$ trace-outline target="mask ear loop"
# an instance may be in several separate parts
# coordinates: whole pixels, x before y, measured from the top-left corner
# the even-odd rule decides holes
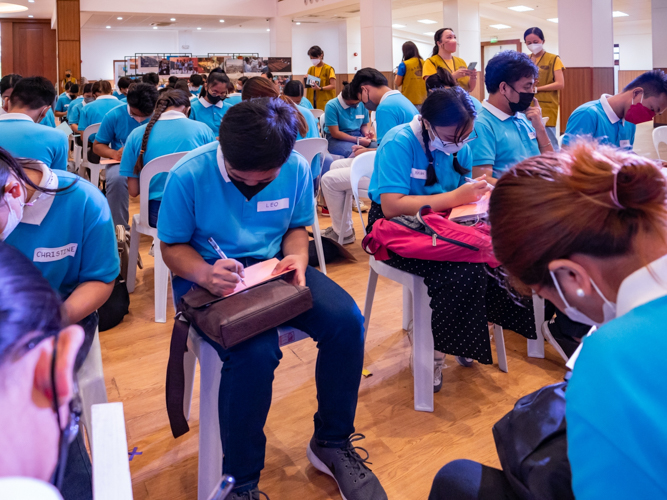
[[[554,283],[556,289],[561,299],[567,308],[571,307],[568,302],[565,298],[558,281],[554,273],[550,269],[550,274]]]

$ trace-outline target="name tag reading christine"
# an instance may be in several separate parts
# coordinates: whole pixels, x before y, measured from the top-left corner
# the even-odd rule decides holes
[[[413,168],[411,171],[411,177],[416,179],[425,180],[427,179],[427,170],[415,169]]]
[[[78,248],[78,244],[74,243],[73,243],[57,248],[36,248],[34,251],[33,262],[52,262],[61,260],[67,257],[74,257]]]
[[[258,201],[257,206],[257,211],[262,212],[275,211],[289,208],[289,198],[284,198],[279,200],[269,201]]]
[[[355,119],[364,119],[364,115],[362,114],[361,115],[357,115],[356,114]]]

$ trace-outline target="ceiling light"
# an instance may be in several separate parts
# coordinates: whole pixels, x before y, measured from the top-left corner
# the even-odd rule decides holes
[[[270,28],[267,28],[266,31],[269,32],[270,32]]]
[[[28,8],[24,6],[15,4],[9,3],[0,2],[0,14],[3,14],[20,12],[28,10]]]
[[[507,29],[512,27],[504,24],[492,24],[494,25],[490,25],[490,27],[500,30],[503,29]]]
[[[421,19],[423,20],[418,20],[419,23],[428,24],[437,24],[437,21],[435,21],[428,19]]]
[[[171,18],[170,21],[176,21],[176,18]]]
[[[224,23],[226,21],[224,19],[220,19],[219,21],[220,23]]]
[[[392,24],[392,28],[404,28],[407,26],[400,24]]]
[[[198,26],[197,30],[201,30],[203,28],[199,27]]]
[[[123,17],[117,17],[117,20],[123,20]]]
[[[525,12],[534,10],[534,9],[529,7],[520,5],[521,6],[518,6],[508,7],[509,10],[512,10],[516,12]]]
[[[551,18],[547,19],[547,21],[554,23],[558,23],[558,18]]]
[[[159,28],[156,26],[154,26],[153,29],[156,30]]]
[[[434,36],[435,34],[435,32],[426,32],[422,34],[429,36]]]
[[[112,27],[110,26],[106,26],[106,29],[110,29]]]
[[[35,17],[32,15],[27,16],[30,18],[31,18]]]
[[[36,1],[34,0],[28,0],[29,3],[33,3]]]
[[[296,25],[301,25],[301,22],[296,22]]]
[[[617,17],[627,17],[630,15],[621,11],[613,11],[612,16],[612,17],[616,18]]]

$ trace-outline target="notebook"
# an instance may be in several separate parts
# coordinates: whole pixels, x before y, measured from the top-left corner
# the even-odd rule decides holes
[[[488,209],[490,196],[490,192],[487,192],[482,199],[475,203],[463,205],[452,209],[449,219],[454,222],[460,223],[480,220],[488,216]]]
[[[319,86],[321,82],[321,79],[318,77],[311,75],[307,75],[306,80],[306,85],[309,86],[316,84]]]
[[[234,291],[224,297],[228,297],[249,289],[287,274],[294,271],[292,270],[286,270],[280,274],[274,275],[272,273],[276,266],[280,262],[276,257],[245,268],[244,271],[245,273],[244,282],[239,282]]]

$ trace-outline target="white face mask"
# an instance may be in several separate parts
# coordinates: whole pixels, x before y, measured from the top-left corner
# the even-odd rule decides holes
[[[310,60],[312,65],[315,66],[319,65],[321,61],[321,59],[312,59]]]
[[[19,213],[15,212],[10,202],[13,198],[8,192],[5,196],[5,202],[9,210],[7,221],[5,227],[0,235],[0,241],[5,241],[22,220],[23,214],[23,207],[26,205],[20,201],[19,208]]]
[[[576,308],[569,305],[562,292],[556,277],[552,271],[550,271],[551,276],[560,297],[566,307],[563,312],[573,321],[592,326],[600,327],[601,325],[610,321],[616,318],[616,304],[611,302],[606,299],[592,279],[590,280],[596,292],[604,300],[603,309],[603,323],[598,323]]]
[[[539,53],[543,50],[543,44],[534,43],[532,44],[527,45],[527,48],[535,55]]]
[[[428,129],[429,139],[429,150],[432,151],[438,150],[442,152],[450,155],[458,152],[465,146],[465,142],[459,143],[451,143],[445,144],[440,138],[436,136],[430,128]]]

